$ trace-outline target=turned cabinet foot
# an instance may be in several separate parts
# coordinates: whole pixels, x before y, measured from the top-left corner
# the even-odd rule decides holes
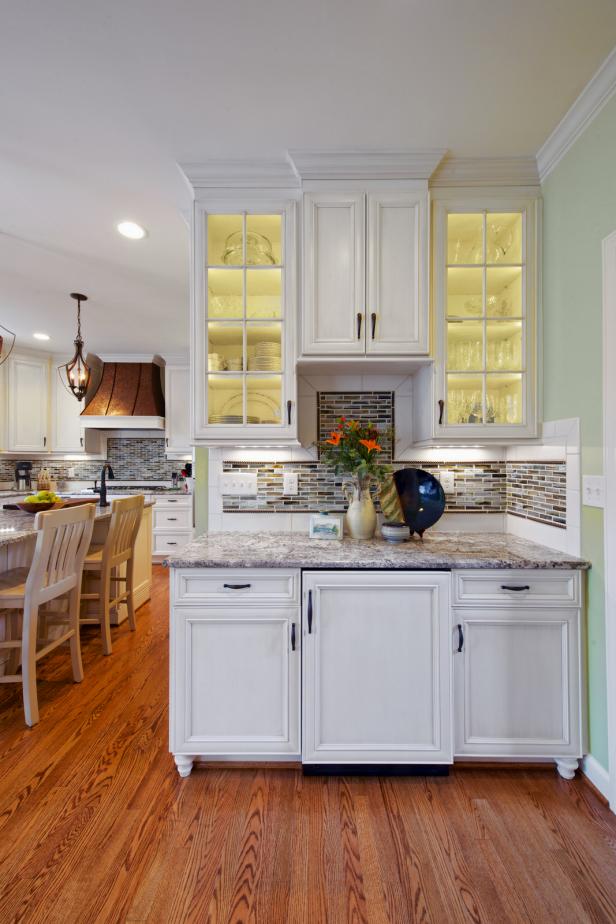
[[[559,775],[563,778],[569,780],[573,779],[578,768],[578,759],[564,758],[562,759],[557,759],[556,764]]]
[[[194,758],[189,755],[174,755],[174,760],[178,770],[179,775],[184,778],[189,776],[191,772]]]

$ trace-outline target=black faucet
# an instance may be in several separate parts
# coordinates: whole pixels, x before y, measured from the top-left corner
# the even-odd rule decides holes
[[[109,463],[105,463],[102,468],[101,473],[100,499],[99,504],[100,507],[110,506],[107,500],[106,483],[106,472],[107,470],[109,479],[113,480],[115,478],[112,467]]]

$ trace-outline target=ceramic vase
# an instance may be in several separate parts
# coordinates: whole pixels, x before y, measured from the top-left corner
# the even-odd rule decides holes
[[[343,484],[343,490],[348,506],[345,516],[345,533],[349,538],[366,540],[372,538],[376,529],[377,519],[375,509],[370,492],[368,482],[355,481]]]

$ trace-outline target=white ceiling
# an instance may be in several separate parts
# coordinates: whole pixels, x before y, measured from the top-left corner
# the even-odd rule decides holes
[[[49,347],[65,353],[74,336],[74,305],[67,293],[78,290],[91,297],[82,312],[87,348],[96,351],[176,352],[187,346],[188,232],[180,211],[189,208],[188,192],[175,164],[217,157],[282,157],[287,148],[443,148],[462,156],[534,155],[616,43],[616,4],[611,0],[291,0],[216,0],[109,0],[92,4],[77,0],[1,0],[0,51],[0,322],[16,330],[22,344],[35,345],[31,332],[42,329],[53,335]],[[126,217],[147,226],[150,236],[142,242],[126,241],[115,232],[115,223]]]

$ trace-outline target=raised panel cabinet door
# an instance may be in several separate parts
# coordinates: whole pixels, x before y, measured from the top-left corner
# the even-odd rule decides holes
[[[411,354],[426,353],[428,349],[428,254],[427,192],[401,192],[386,194],[368,194],[366,332],[368,353],[383,354]]]
[[[344,355],[365,353],[366,320],[365,311],[365,197],[363,193],[342,192],[338,193],[309,193],[304,196],[304,289],[303,312],[303,352],[310,355],[337,354]]]
[[[189,367],[177,366],[167,366],[165,370],[165,409],[166,453],[178,453],[185,455],[191,453],[189,385]]]
[[[52,365],[51,373],[52,379],[52,413],[53,417],[52,436],[52,449],[61,452],[84,452],[85,437],[82,428],[80,415],[86,402],[78,402],[74,396],[62,384],[55,365]]]
[[[376,572],[324,572],[303,574],[303,761],[311,764],[450,763],[452,758],[450,700],[451,652],[449,622],[449,575],[444,573]]]
[[[172,613],[172,682],[175,692],[172,721],[172,751],[185,751],[199,755],[245,755],[299,754],[299,680],[300,676],[299,609],[175,607]]]
[[[461,755],[556,757],[560,755],[579,755],[581,744],[579,643],[579,611],[575,608],[548,609],[454,611],[455,753]]]
[[[26,356],[12,356],[9,361],[9,449],[13,451],[31,451],[38,452],[48,450],[49,374],[49,360]]]

